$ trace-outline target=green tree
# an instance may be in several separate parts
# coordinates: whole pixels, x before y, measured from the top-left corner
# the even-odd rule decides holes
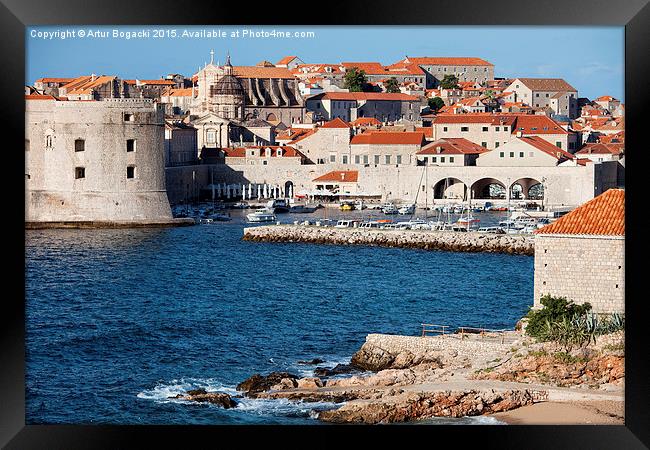
[[[365,71],[362,70],[356,67],[347,70],[344,76],[344,87],[351,92],[362,92],[367,82]]]
[[[489,89],[485,91],[483,95],[484,95],[486,99],[493,100],[496,94],[494,90]]]
[[[429,98],[427,102],[429,107],[434,111],[438,111],[440,109],[445,106],[444,100],[443,100],[439,97],[435,97],[433,98]]]
[[[396,78],[392,77],[388,79],[384,86],[387,93],[398,93],[400,92],[398,80]]]
[[[445,89],[453,89],[458,88],[458,78],[454,75],[445,75],[443,79],[440,83],[440,87],[444,88]]]

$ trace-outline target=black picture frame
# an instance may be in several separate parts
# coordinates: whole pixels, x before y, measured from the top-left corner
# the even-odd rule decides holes
[[[430,2],[376,0],[370,3],[341,4],[311,3],[270,3],[262,10],[262,4],[234,2],[196,2],[191,4],[167,0],[112,0],[108,2],[13,0],[1,0],[0,46],[3,56],[2,84],[5,127],[11,130],[2,141],[11,158],[4,171],[10,215],[3,223],[14,246],[5,252],[5,259],[11,269],[16,271],[2,300],[1,352],[0,363],[1,395],[0,444],[11,449],[40,448],[93,448],[170,447],[184,448],[223,446],[228,435],[246,441],[255,433],[267,443],[302,443],[311,446],[339,445],[349,439],[398,439],[404,445],[441,445],[442,434],[457,445],[477,445],[481,448],[544,448],[635,449],[650,446],[649,382],[646,321],[641,270],[645,269],[642,248],[637,242],[643,242],[642,187],[635,190],[636,175],[644,166],[643,118],[649,99],[650,64],[648,57],[650,30],[650,6],[647,0],[610,1],[598,0],[503,0],[488,2],[449,0]],[[24,338],[25,329],[24,296],[24,223],[21,217],[25,197],[18,194],[24,179],[20,171],[22,138],[24,131],[25,27],[54,24],[123,25],[149,24],[358,25],[519,25],[625,26],[626,140],[626,183],[632,186],[626,197],[626,359],[625,426],[459,426],[367,427],[349,426],[281,427],[255,426],[127,426],[25,425]],[[570,42],[566,51],[579,52],[579,42]]]

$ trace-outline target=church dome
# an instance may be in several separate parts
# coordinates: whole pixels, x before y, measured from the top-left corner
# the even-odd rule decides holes
[[[227,95],[244,96],[244,90],[239,80],[235,76],[226,74],[220,78],[214,86],[214,91],[213,91],[215,95]]]

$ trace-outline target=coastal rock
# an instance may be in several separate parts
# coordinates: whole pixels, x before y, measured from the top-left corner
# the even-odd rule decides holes
[[[309,361],[298,361],[298,364],[307,365],[314,365],[321,364],[325,362],[324,360],[317,358],[315,358]]]
[[[351,365],[358,367],[364,370],[374,371],[376,372],[381,370],[390,368],[396,356],[379,347],[364,343],[360,350],[353,355],[351,359]]]
[[[327,377],[335,375],[346,374],[352,373],[359,370],[359,368],[352,365],[346,364],[338,364],[331,369],[327,368],[316,368],[314,371],[314,375],[320,377]]]
[[[335,410],[324,411],[319,413],[318,418],[326,422],[335,423],[359,423],[370,424],[404,422],[442,416],[453,417],[474,416],[509,410],[533,403],[533,395],[527,390],[507,390],[499,392],[493,390],[481,391],[471,390],[464,391],[409,392],[396,395],[388,399],[384,397],[379,401],[350,402]]]
[[[245,392],[245,395],[252,396],[260,392],[268,390],[274,386],[282,383],[284,379],[296,380],[299,376],[285,372],[273,372],[265,376],[259,374],[255,374],[236,386],[236,390]]]
[[[208,392],[204,389],[188,390],[186,394],[180,394],[171,398],[175,398],[193,401],[201,403],[205,403],[205,402],[221,406],[225,409],[234,408],[237,404],[228,394],[215,392]]]
[[[315,389],[323,387],[323,382],[320,378],[314,377],[308,377],[297,380],[297,389]]]

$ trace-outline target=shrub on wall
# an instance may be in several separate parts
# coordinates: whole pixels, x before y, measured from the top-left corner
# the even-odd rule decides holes
[[[527,314],[528,322],[526,329],[526,333],[532,337],[543,338],[548,327],[547,323],[553,324],[562,322],[565,319],[571,321],[577,317],[584,316],[587,312],[591,310],[591,305],[587,303],[580,305],[575,304],[571,301],[564,297],[553,297],[548,294],[541,298],[540,302],[543,308],[536,310],[531,309]]]

